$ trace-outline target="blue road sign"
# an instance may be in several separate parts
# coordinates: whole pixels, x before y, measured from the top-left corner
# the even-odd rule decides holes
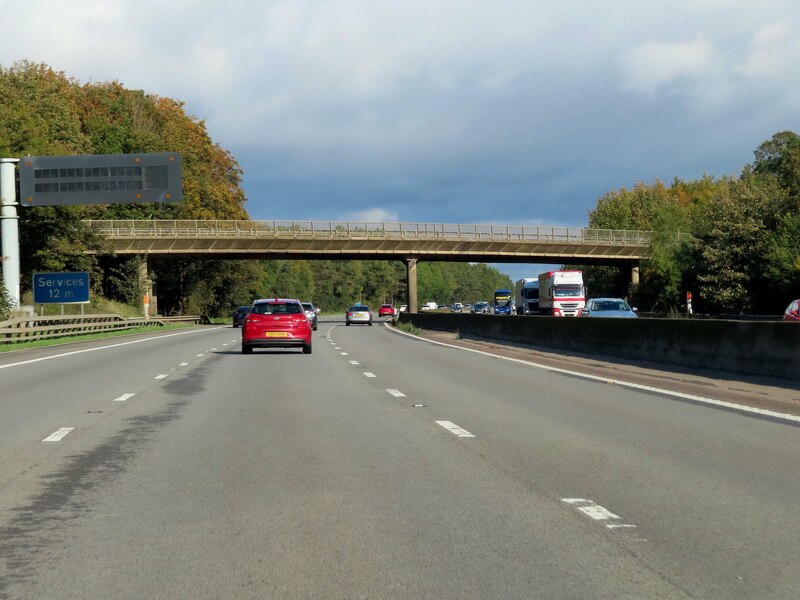
[[[41,304],[52,303],[56,304],[89,303],[89,272],[63,272],[61,273],[33,273],[34,304]]]

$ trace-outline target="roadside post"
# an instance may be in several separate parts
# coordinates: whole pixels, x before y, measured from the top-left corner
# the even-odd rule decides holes
[[[691,315],[692,313],[693,315],[692,302],[692,294],[689,290],[689,292],[686,292],[686,298],[687,314]]]
[[[2,204],[0,215],[1,224],[0,233],[2,240],[2,261],[3,284],[14,308],[20,308],[20,259],[19,236],[19,218],[17,213],[16,178],[16,165],[20,159],[12,158],[1,158],[0,163],[0,200]]]

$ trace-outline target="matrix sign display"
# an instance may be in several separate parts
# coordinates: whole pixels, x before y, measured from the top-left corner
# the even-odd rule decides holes
[[[58,304],[89,303],[89,272],[62,272],[60,273],[34,273],[33,278],[34,304]]]
[[[182,200],[182,167],[180,153],[144,153],[137,154],[24,157],[19,162],[20,196],[20,205],[27,206],[138,203],[149,202],[176,202]]]

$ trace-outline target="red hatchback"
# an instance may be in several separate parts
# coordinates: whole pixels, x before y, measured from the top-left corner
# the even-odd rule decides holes
[[[384,304],[380,306],[378,313],[379,317],[389,316],[392,317],[395,315],[395,308],[390,304]]]
[[[800,321],[800,299],[791,302],[785,311],[783,317],[783,321]]]
[[[271,299],[256,300],[242,326],[242,354],[252,354],[254,347],[302,347],[303,354],[312,354],[312,329],[300,301],[296,299],[287,299],[277,298]]]

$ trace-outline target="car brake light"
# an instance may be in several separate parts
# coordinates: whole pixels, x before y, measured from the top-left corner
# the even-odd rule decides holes
[[[347,312],[347,316],[352,317],[353,315],[353,313],[351,312]]]

